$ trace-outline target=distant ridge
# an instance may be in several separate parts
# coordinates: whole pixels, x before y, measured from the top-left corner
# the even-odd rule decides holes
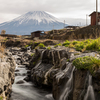
[[[11,21],[0,24],[0,31],[4,29],[5,31],[6,29],[6,34],[13,34],[20,35],[24,35],[28,34],[27,35],[34,31],[40,30],[47,31],[52,30],[54,25],[54,29],[62,29],[64,26],[64,24],[58,20],[58,19],[47,13],[43,11],[32,11],[34,12],[29,12],[25,14],[20,16],[21,17],[16,18]]]

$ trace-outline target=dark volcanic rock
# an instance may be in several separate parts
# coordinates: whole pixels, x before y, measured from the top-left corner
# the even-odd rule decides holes
[[[22,80],[18,80],[20,81],[16,82],[16,84],[23,84],[25,82]]]
[[[28,81],[29,83],[30,79],[29,77],[25,77],[24,79],[27,83]]]
[[[49,50],[45,49],[36,49],[36,52],[32,59],[30,60],[30,64],[29,69],[31,66],[31,80],[37,84],[38,85],[43,85],[52,86],[52,90],[54,99],[57,100],[84,100],[84,95],[85,97],[88,88],[89,74],[90,73],[86,70],[81,70],[77,69],[72,65],[72,61],[77,58],[80,57],[88,56],[92,56],[94,57],[99,54],[94,52],[90,53],[79,53],[79,55],[75,55],[76,51],[72,52],[71,51],[70,49],[64,49],[60,47],[61,48],[53,48]],[[100,90],[100,72],[98,69],[95,73],[95,75],[93,77],[93,81],[90,83],[93,83],[94,93],[95,91],[96,100],[99,100],[100,98],[99,94]],[[63,97],[61,97],[62,94],[66,97]],[[66,88],[70,89],[67,92],[67,89]],[[65,96],[67,95],[67,94],[68,93],[68,97]],[[64,95],[63,93],[64,91],[65,93]],[[67,85],[69,87],[66,87]],[[60,97],[62,98],[60,99],[59,99]],[[26,79],[27,81],[27,78]]]

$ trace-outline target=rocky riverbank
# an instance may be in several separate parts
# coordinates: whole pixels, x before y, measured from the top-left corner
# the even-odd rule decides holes
[[[46,97],[41,96],[38,98],[36,96],[28,97],[26,98],[32,98],[29,100],[33,100],[35,97],[37,100],[40,98],[42,98],[44,100],[53,100],[53,98],[56,100],[99,100],[100,98],[100,67],[97,69],[96,70],[94,75],[89,72],[89,70],[85,69],[78,69],[73,65],[73,61],[78,58],[87,56],[92,57],[94,57],[100,59],[100,57],[99,53],[95,52],[85,53],[79,52],[74,49],[67,48],[62,46],[58,46],[58,47],[45,48],[41,48],[30,50],[29,51],[29,48],[22,49],[24,48],[8,48],[6,54],[5,52],[5,56],[0,60],[1,61],[0,70],[1,77],[0,78],[1,79],[0,84],[0,98],[3,98],[0,100],[9,100],[9,98],[11,95],[12,87],[11,89],[15,77],[14,74],[14,70],[15,72],[15,74],[18,80],[19,81],[15,83],[18,84],[22,84],[17,86],[17,91],[19,86],[21,88],[24,90],[23,88],[26,83],[32,81],[33,83],[34,84],[38,86],[45,86],[52,89],[52,93],[53,97],[52,99],[48,98],[48,95],[45,95],[48,93],[44,93],[40,94],[45,96]],[[24,91],[28,91],[30,87],[34,90],[29,91],[34,94],[37,94],[38,97],[39,96],[37,92],[33,92],[36,91],[37,91],[37,89],[30,86],[27,86],[27,90]],[[19,65],[19,66],[22,65],[27,67],[18,68],[17,70],[15,70],[16,64]],[[22,74],[18,72],[22,72],[19,70],[24,70],[21,68],[24,68],[26,73]],[[20,78],[23,80],[19,80],[19,78],[22,76],[21,75],[25,78]],[[24,98],[25,97],[20,95],[20,97]],[[26,71],[26,70],[30,70],[31,71]],[[14,94],[15,96],[15,93],[12,94],[13,95]],[[17,96],[19,95],[17,94],[16,94]]]
[[[14,77],[15,79],[14,74],[14,73],[16,65],[14,60],[12,56],[11,57],[11,53],[7,52],[6,53],[2,55],[1,53],[2,56],[0,56],[0,100],[9,100],[10,95],[11,96],[12,89],[12,85],[14,82]]]
[[[78,52],[72,49],[61,47],[57,47],[59,48],[54,48],[47,50],[49,49],[36,49],[36,51],[31,60],[30,64],[29,64],[28,68],[31,69],[31,80],[36,83],[35,84],[43,86],[44,85],[52,87],[52,91],[54,99],[57,100],[99,100],[100,98],[99,93],[100,95],[100,83],[99,85],[100,79],[100,69],[96,70],[95,75],[91,75],[87,69],[78,69],[73,66],[72,62],[77,58],[87,56],[98,57],[96,58],[100,59],[100,55],[98,53],[94,52],[88,53],[84,53]]]

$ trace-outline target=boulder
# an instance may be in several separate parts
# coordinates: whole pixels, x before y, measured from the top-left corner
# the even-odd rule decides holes
[[[18,80],[20,81],[16,82],[16,84],[23,84],[25,82],[22,80]]]

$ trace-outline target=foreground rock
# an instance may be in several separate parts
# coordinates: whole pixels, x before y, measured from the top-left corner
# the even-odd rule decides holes
[[[35,54],[31,60],[29,67],[30,70],[31,68],[31,77],[32,81],[36,83],[38,85],[46,85],[52,87],[53,91],[53,96],[55,99],[56,100],[94,100],[93,97],[96,100],[100,100],[99,91],[100,93],[100,86],[99,82],[100,76],[99,78],[100,73],[99,69],[96,73],[96,76],[93,76],[93,79],[92,77],[89,73],[88,70],[78,70],[72,65],[72,61],[77,58],[79,57],[88,56],[98,56],[96,57],[100,58],[100,55],[94,52],[90,53],[81,53],[74,50],[74,51],[67,48],[68,49],[64,48],[64,50],[61,46],[61,48],[46,50],[48,49],[38,49]],[[93,86],[92,92],[90,93],[89,94],[90,88],[88,87],[91,87]],[[95,94],[95,96],[91,95],[94,94]],[[76,55],[77,54],[79,55]]]
[[[5,53],[8,55],[3,55],[3,57],[0,57],[0,98],[3,100],[8,100],[11,95],[12,87],[13,82],[14,84],[14,77],[15,79],[14,74],[14,73],[16,65],[13,58],[11,57],[12,56],[8,54],[10,53]]]

